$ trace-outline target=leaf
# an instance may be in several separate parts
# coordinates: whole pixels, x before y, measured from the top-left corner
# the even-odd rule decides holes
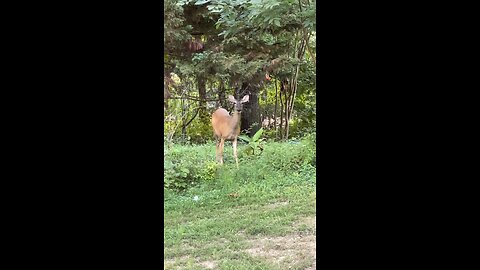
[[[238,135],[238,138],[243,140],[247,142],[250,142],[251,140],[248,136],[244,135],[240,135],[239,137]]]
[[[202,5],[211,1],[212,0],[200,0],[196,2],[195,5]]]
[[[261,127],[255,134],[252,138],[253,141],[257,141],[263,133],[264,131],[263,127],[262,129]]]
[[[276,26],[280,27],[281,25],[279,20],[275,20],[273,21]]]

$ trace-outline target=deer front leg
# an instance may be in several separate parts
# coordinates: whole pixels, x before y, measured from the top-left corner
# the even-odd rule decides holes
[[[220,143],[220,164],[224,165],[223,164],[223,155],[224,145],[225,139],[223,138],[221,138]]]
[[[237,168],[238,170],[239,166],[237,154],[237,138],[235,138],[232,143],[233,149],[233,153],[236,163]]]

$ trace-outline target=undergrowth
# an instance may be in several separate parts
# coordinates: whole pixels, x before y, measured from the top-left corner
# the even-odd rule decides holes
[[[288,175],[295,179],[296,175],[308,174],[314,171],[316,166],[315,136],[308,136],[301,140],[285,142],[267,142],[264,146],[264,151],[259,155],[251,155],[249,151],[249,146],[239,141],[238,146],[238,156],[241,167],[237,170],[224,169],[229,168],[235,163],[231,142],[226,142],[224,149],[224,160],[225,164],[222,168],[215,160],[215,144],[195,145],[174,145],[165,151],[164,174],[164,185],[165,189],[182,190],[201,184],[208,184],[216,180],[232,178],[247,181],[254,176],[257,180],[279,175]]]
[[[299,141],[279,142],[267,142],[261,155],[250,155],[245,144],[239,146],[240,169],[236,168],[230,143],[225,145],[224,165],[220,166],[215,161],[215,145],[180,146],[176,145],[166,151],[164,203],[164,269],[172,270],[193,269],[217,269],[221,270],[246,269],[278,270],[289,269],[314,269],[315,252],[314,247],[316,230],[314,221],[316,214],[315,202],[316,198],[315,184],[316,180],[315,145],[314,136]]]

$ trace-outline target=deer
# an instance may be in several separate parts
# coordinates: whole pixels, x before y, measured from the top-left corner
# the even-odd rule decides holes
[[[216,139],[216,161],[223,165],[223,151],[225,139],[226,140],[232,141],[233,150],[233,154],[236,162],[237,170],[239,167],[237,153],[237,139],[240,133],[240,126],[241,114],[243,107],[243,103],[249,102],[249,95],[246,95],[240,100],[235,99],[232,95],[227,96],[229,101],[234,104],[234,110],[231,116],[226,109],[220,107],[213,113],[211,121],[214,132]]]

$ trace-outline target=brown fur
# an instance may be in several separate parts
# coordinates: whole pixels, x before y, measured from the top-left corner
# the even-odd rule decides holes
[[[216,159],[223,165],[223,149],[225,140],[232,140],[233,152],[236,162],[237,167],[238,169],[237,146],[237,138],[240,133],[240,126],[242,103],[248,102],[250,96],[246,95],[241,101],[235,100],[233,96],[229,96],[229,101],[235,104],[234,112],[231,116],[228,111],[223,108],[218,108],[212,115],[211,121],[215,136],[217,140],[216,147]]]
[[[220,138],[221,137],[226,139],[224,140],[232,140],[238,136],[240,132],[240,118],[241,114],[235,111],[231,117],[228,112],[228,111],[222,108],[218,108],[212,115],[212,126],[214,130],[215,136]]]

